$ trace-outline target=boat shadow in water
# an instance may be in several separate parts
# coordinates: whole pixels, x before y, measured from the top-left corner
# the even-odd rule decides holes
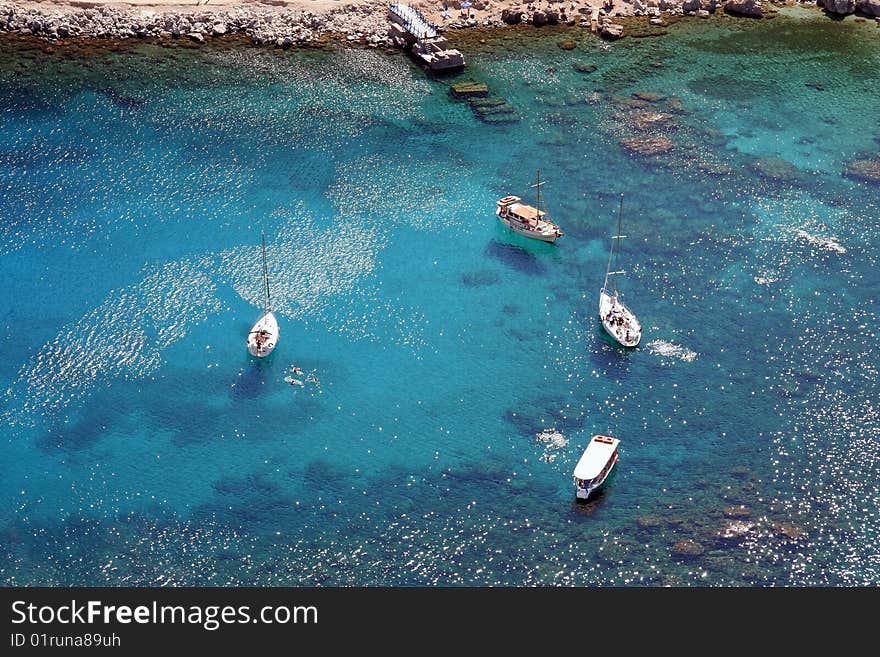
[[[589,516],[596,512],[599,508],[608,498],[613,490],[613,484],[617,474],[619,465],[613,467],[608,475],[605,482],[586,499],[575,498],[572,504],[572,510],[578,515]]]
[[[631,358],[637,354],[639,347],[630,348],[622,346],[607,334],[598,319],[595,319],[596,325],[594,330],[595,347],[589,350],[589,358],[595,367],[602,371],[615,373],[621,375],[628,374],[630,370]]]
[[[591,494],[588,499],[575,498],[572,502],[571,507],[576,516],[592,516],[605,501],[609,493],[607,485],[599,490]]]
[[[486,255],[519,272],[531,275],[540,275],[545,273],[546,267],[535,255],[524,248],[513,244],[500,242],[494,239],[490,241],[485,250]]]
[[[232,396],[234,400],[258,398],[267,388],[268,384],[277,378],[278,369],[272,365],[274,360],[271,354],[263,359],[246,355],[246,360],[241,369],[241,374],[236,379],[232,392]]]

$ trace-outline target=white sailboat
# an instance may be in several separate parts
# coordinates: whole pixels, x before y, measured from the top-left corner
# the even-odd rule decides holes
[[[263,314],[252,327],[247,337],[247,346],[249,353],[253,356],[261,358],[268,356],[278,343],[280,333],[277,320],[271,309],[271,304],[266,257],[265,238],[263,233],[262,238],[262,249],[263,279],[265,295]]]
[[[607,333],[623,346],[628,347],[634,347],[639,344],[641,337],[641,326],[635,314],[621,300],[617,284],[617,276],[626,273],[617,269],[619,257],[621,233],[623,205],[623,195],[621,193],[617,235],[612,236],[611,248],[604,283],[600,292],[599,305],[599,316],[603,326]],[[609,277],[614,283],[609,291]],[[616,268],[612,272],[612,262]]]

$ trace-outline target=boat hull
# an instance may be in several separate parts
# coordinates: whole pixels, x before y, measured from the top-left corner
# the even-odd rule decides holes
[[[575,484],[576,499],[586,500],[605,486],[610,481],[612,474],[616,469],[616,460],[601,481],[590,487],[580,487]]]
[[[496,213],[501,222],[514,232],[529,238],[549,243],[554,243],[561,236],[555,232],[545,232],[531,230],[524,226],[518,222],[512,220],[499,209]]]
[[[247,344],[247,348],[250,354],[255,357],[263,358],[271,354],[274,349],[277,345],[280,334],[278,323],[275,315],[271,311],[263,314],[252,327],[248,335]]]
[[[605,331],[622,346],[632,348],[638,346],[641,338],[641,326],[634,313],[627,308],[619,298],[615,298],[603,289],[600,291],[599,310],[599,317]]]

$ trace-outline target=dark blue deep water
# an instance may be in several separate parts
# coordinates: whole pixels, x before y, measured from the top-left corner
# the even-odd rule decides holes
[[[848,585],[880,583],[880,362],[876,347],[880,277],[880,186],[843,175],[849,161],[880,156],[880,29],[803,11],[763,21],[695,20],[673,25],[666,36],[619,41],[607,48],[580,30],[574,52],[556,47],[567,31],[458,36],[471,64],[462,78],[484,82],[513,108],[510,123],[488,123],[448,92],[453,79],[431,80],[402,56],[355,49],[283,51],[227,43],[203,48],[138,44],[115,48],[0,43],[0,468],[0,582],[7,585],[431,585]],[[595,312],[619,193],[626,192],[622,291],[645,327],[641,348],[622,352],[603,336]],[[495,199],[509,193],[527,196],[537,167],[546,179],[547,208],[567,233],[555,247],[512,236],[493,217]],[[620,470],[604,494],[588,504],[575,504],[570,472],[592,433],[621,438]],[[260,229],[264,230],[282,341],[270,359],[256,363],[245,352],[245,334],[260,312]],[[653,156],[632,156],[619,142],[648,135],[669,138],[673,150]],[[321,385],[291,386],[284,380],[292,364],[317,373]]]

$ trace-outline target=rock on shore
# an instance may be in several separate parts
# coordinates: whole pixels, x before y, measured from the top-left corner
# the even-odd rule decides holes
[[[760,3],[756,0],[728,0],[724,5],[724,12],[733,15],[759,18],[763,16],[763,10]],[[825,0],[830,2],[831,0]]]
[[[824,8],[828,13],[839,15],[848,15],[859,11],[868,16],[880,17],[880,0],[817,0],[817,5]]]
[[[857,9],[867,15],[878,17],[880,17],[880,0],[856,0],[855,4]]]
[[[512,25],[521,23],[523,19],[523,14],[521,11],[514,9],[503,9],[501,16],[501,20],[506,24]]]
[[[601,26],[600,32],[602,36],[608,39],[618,39],[624,37],[624,26],[614,23],[606,22]]]
[[[856,5],[855,0],[818,0],[817,4],[824,7],[828,12],[836,14],[851,14],[855,12]]]

